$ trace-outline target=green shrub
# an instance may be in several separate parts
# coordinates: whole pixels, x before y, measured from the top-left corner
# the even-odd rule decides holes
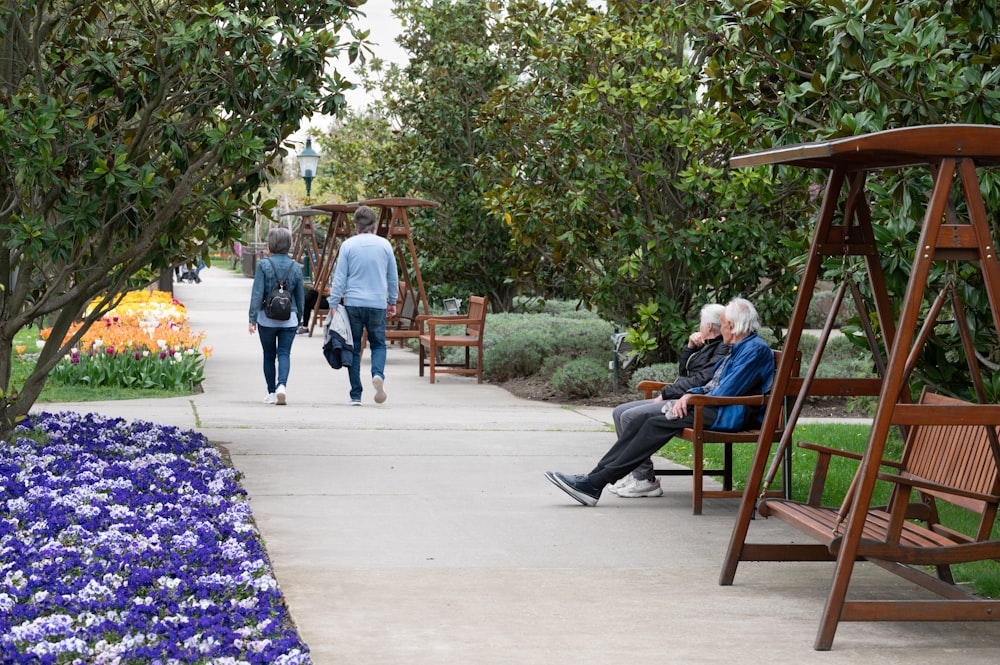
[[[834,378],[863,378],[873,376],[873,362],[869,354],[844,336],[836,335],[828,339],[816,376]],[[818,336],[805,332],[800,338],[799,349],[802,355],[801,372],[805,373],[818,348]],[[780,348],[784,345],[778,343],[771,329],[762,329],[760,335],[773,348]]]
[[[570,359],[588,357],[599,359],[605,372],[611,356],[611,339],[614,327],[588,311],[568,316],[555,316],[548,314],[502,314],[488,315],[484,337],[484,375],[490,381],[503,381],[518,377],[525,377],[539,372],[545,359],[557,356],[564,356]]]
[[[587,309],[585,305],[579,300],[558,300],[533,297],[515,298],[513,305],[514,310],[519,313],[544,314],[574,318],[582,318],[595,317],[594,313]]]
[[[549,381],[555,372],[574,358],[566,354],[555,354],[544,359],[541,366],[536,374]]]
[[[539,371],[544,358],[550,355],[544,345],[544,341],[530,331],[516,331],[490,343],[488,350],[484,339],[484,375],[488,380],[501,382],[516,378],[530,376]]]
[[[874,362],[869,353],[843,336],[836,336],[829,340],[825,349],[816,376],[840,378],[864,378],[874,376]]]
[[[805,325],[812,328],[822,328],[834,301],[835,295],[834,291],[818,291],[813,296],[808,306]],[[850,318],[855,315],[856,310],[850,296],[846,296],[843,300],[834,322],[834,326],[841,326]]]
[[[810,334],[803,334],[800,339],[799,348],[802,358],[802,365],[803,371],[810,363],[818,347],[819,340],[817,336]]]
[[[769,328],[761,328],[758,333],[761,338],[773,349],[783,347],[783,341],[779,343],[778,338],[774,331]]]
[[[595,396],[606,392],[610,386],[610,376],[605,363],[594,358],[579,358],[567,362],[554,373],[551,380],[551,384],[558,394],[570,398],[582,398]]]
[[[676,363],[659,363],[636,369],[632,374],[629,382],[632,388],[641,381],[647,380],[668,383],[674,382],[678,376],[678,367]]]
[[[488,315],[484,338],[484,375],[490,381],[499,382],[536,375],[544,379],[553,380],[557,372],[573,359],[590,358],[606,378],[608,390],[613,388],[608,364],[612,357],[612,337],[615,327],[586,309],[579,308],[576,301],[536,300],[520,303],[527,313],[500,313]],[[872,362],[865,352],[845,337],[837,336],[829,340],[817,375],[823,377],[866,377],[872,375]],[[629,374],[621,371],[624,387],[630,391],[641,380],[672,382],[677,378],[676,363],[664,363],[637,368]],[[807,368],[818,342],[816,335],[804,334],[799,342],[803,357],[802,372]],[[774,348],[780,348],[772,329],[764,328],[759,334]],[[854,406],[861,412],[869,406],[860,402]]]

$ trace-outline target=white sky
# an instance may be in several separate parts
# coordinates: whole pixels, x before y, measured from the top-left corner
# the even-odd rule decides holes
[[[370,0],[359,8],[366,15],[358,19],[357,24],[360,29],[368,28],[371,32],[369,39],[374,55],[386,61],[404,65],[407,59],[406,52],[394,41],[402,29],[399,21],[391,12],[393,5],[392,0]],[[329,125],[328,116],[315,115],[310,121],[304,122],[300,130],[288,139],[296,144],[296,151],[304,146],[305,139],[312,129],[314,133],[319,133]],[[362,89],[345,92],[348,105],[353,109],[363,109],[371,100],[371,96]],[[357,84],[359,78],[353,75],[352,68],[345,57],[337,62],[336,67],[346,77]]]
[[[407,54],[395,41],[402,29],[399,21],[391,12],[393,4],[392,0],[370,0],[359,8],[366,15],[357,22],[360,28],[368,28],[372,32],[369,38],[372,43],[372,49],[377,57],[389,62],[404,64],[407,60]],[[347,92],[348,104],[353,108],[362,108],[367,105],[369,98],[361,89]],[[343,67],[346,73],[349,67],[345,58],[343,64],[337,67]]]

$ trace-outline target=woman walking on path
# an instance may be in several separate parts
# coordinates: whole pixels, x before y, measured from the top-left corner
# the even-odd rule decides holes
[[[287,394],[286,389],[290,367],[290,350],[304,310],[304,284],[300,266],[288,255],[292,242],[291,232],[287,228],[279,227],[270,230],[266,238],[270,256],[257,263],[249,307],[249,334],[258,333],[263,351],[263,370],[267,388],[266,404],[286,405]],[[264,311],[265,299],[282,278],[286,281],[292,297],[290,317],[286,320],[270,319]]]

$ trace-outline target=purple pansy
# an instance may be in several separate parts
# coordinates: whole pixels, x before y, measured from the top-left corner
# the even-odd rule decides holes
[[[224,464],[221,454],[198,433],[150,423],[72,413],[30,415],[17,429],[13,442],[0,442],[0,663],[155,663],[310,664],[309,653],[293,626],[262,545],[236,471]]]

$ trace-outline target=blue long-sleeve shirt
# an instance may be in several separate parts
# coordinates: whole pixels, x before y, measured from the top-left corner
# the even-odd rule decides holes
[[[688,392],[716,396],[738,396],[757,393],[766,394],[770,390],[775,373],[774,353],[763,339],[755,333],[733,345],[730,357],[719,362],[725,363],[717,386],[706,393],[704,386],[689,389]],[[739,404],[719,407],[714,423],[709,428],[719,431],[738,431],[745,427],[747,407]]]
[[[397,265],[391,244],[386,239],[372,233],[363,233],[351,237],[344,241],[340,248],[334,273],[329,302],[331,309],[338,308],[342,298],[346,306],[364,307],[385,309],[388,303],[396,304],[398,297],[398,278]]]

